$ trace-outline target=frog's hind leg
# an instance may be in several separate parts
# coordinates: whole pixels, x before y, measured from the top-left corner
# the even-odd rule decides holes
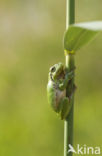
[[[63,100],[62,105],[61,113],[61,117],[62,121],[64,118],[65,120],[68,115],[70,111],[71,107],[71,103],[68,97],[65,97],[61,100]]]

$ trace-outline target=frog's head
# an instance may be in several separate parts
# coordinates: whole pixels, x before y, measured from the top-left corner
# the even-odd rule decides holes
[[[62,72],[63,74],[64,68],[62,63],[57,63],[59,64],[56,64],[50,68],[50,74],[52,79],[55,80],[59,78],[61,74]]]

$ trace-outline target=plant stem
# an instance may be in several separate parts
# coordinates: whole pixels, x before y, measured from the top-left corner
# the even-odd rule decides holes
[[[68,116],[64,122],[64,156],[72,156],[73,153],[72,152],[68,153],[69,146],[68,146],[69,144],[73,145],[73,120],[74,104],[74,94],[71,99],[71,101],[72,107]],[[69,25],[74,23],[75,18],[74,13],[75,15],[75,0],[66,0],[67,3],[66,4],[67,7],[66,12],[66,29],[67,29]],[[69,71],[73,70],[75,66],[74,63],[74,55],[70,54],[69,53],[66,57],[66,67],[68,70]],[[71,84],[71,88],[70,88],[72,91],[74,84],[74,78],[73,78],[70,83]],[[68,95],[69,90],[67,87],[67,97]]]

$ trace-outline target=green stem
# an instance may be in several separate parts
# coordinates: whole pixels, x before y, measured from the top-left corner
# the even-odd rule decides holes
[[[73,153],[72,152],[68,153],[69,146],[67,145],[71,144],[73,147],[73,120],[74,104],[74,94],[71,100],[72,107],[70,112],[67,118],[64,123],[64,156],[72,156]],[[75,15],[75,0],[66,0],[67,3],[66,4],[67,7],[66,12],[66,27],[67,29],[69,25],[74,23],[75,18],[74,13]],[[68,70],[69,71],[73,70],[75,66],[74,63],[74,55],[69,54],[69,55],[66,56],[66,67]],[[74,82],[74,77],[72,81],[71,79],[71,88],[73,88]],[[67,97],[68,95],[69,90],[67,87]]]

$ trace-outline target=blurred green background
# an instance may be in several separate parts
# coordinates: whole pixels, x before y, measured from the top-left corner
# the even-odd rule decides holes
[[[49,67],[60,61],[65,62],[63,50],[63,34],[65,30],[65,0],[61,0],[57,1],[53,0],[24,0],[19,1],[17,0],[0,0],[0,156],[43,156],[63,156],[63,121],[60,121],[56,114],[52,110],[48,104],[46,94],[46,87]],[[77,89],[75,98],[74,133],[74,148],[78,144],[96,147],[97,146],[102,146],[102,34],[101,32],[93,42],[89,45],[77,52],[76,57],[76,79]],[[102,20],[102,0],[76,0],[76,22],[80,22],[94,20]]]

